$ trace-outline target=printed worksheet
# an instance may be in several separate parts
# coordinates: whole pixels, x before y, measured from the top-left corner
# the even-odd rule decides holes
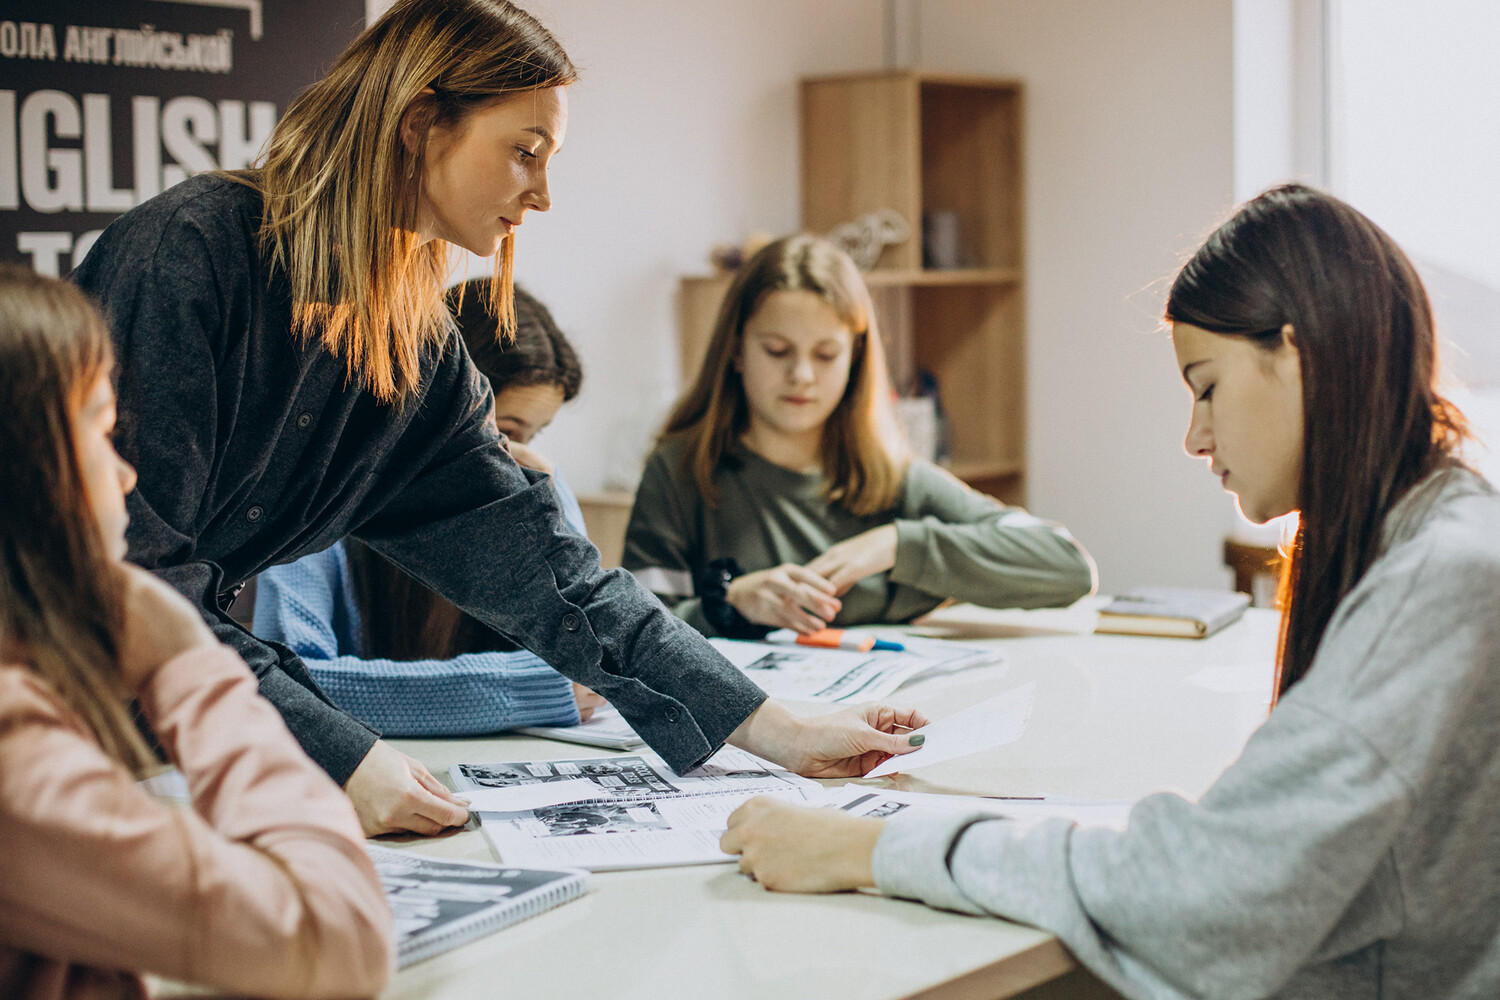
[[[709,642],[772,697],[785,700],[851,703],[883,699],[905,684],[977,665],[1001,663],[1003,657],[993,649],[906,635],[892,635],[907,647],[902,651],[858,652],[790,644],[753,642],[715,638]]]
[[[679,776],[654,754],[643,754],[568,760],[456,765],[449,771],[461,795],[477,788],[569,782],[583,777],[594,783],[594,793],[579,800],[508,812],[479,810],[482,831],[504,863],[519,865],[566,865],[595,871],[714,863],[731,860],[717,848],[729,814],[747,799],[760,794],[775,794],[798,802],[822,802],[823,787],[744,751],[725,747],[704,766]]]

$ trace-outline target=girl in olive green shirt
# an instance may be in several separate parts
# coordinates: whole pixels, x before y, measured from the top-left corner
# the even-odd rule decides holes
[[[851,260],[830,242],[806,235],[775,241],[746,263],[728,292],[699,379],[674,412],[644,472],[627,534],[624,565],[679,615],[707,634],[749,637],[779,626],[807,633],[824,627],[911,620],[950,598],[996,607],[1064,606],[1093,590],[1093,563],[1066,530],[981,495],[931,464],[906,457],[893,428],[885,363],[868,293]]]

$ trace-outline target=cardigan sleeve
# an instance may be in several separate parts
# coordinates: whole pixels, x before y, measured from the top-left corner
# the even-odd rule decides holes
[[[275,710],[258,695],[253,677],[231,651],[214,645],[185,652],[157,669],[139,694],[143,715],[169,756],[188,778],[192,809],[161,802],[141,789],[100,747],[50,688],[27,668],[0,669],[0,843],[0,940],[23,951],[78,965],[148,972],[233,992],[276,997],[374,996],[388,980],[393,960],[391,917],[352,808],[339,789],[300,750]]]
[[[361,614],[353,594],[343,542],[328,549],[267,570],[258,579],[254,620],[257,635],[284,644],[301,658],[322,689],[342,708],[391,736],[417,737],[482,735],[528,725],[575,725],[579,718],[571,683],[529,651],[464,654],[454,658],[405,661],[362,657]]]
[[[895,522],[898,537],[896,558],[890,579],[930,594],[990,607],[1043,607],[1067,605],[1092,592],[1096,583],[1093,561],[1063,526],[1036,518],[1022,509],[1006,507],[968,487],[938,467],[914,460],[908,472],[903,510]]]
[[[624,570],[601,570],[598,550],[563,520],[557,494],[546,475],[521,468],[510,457],[493,425],[491,393],[464,351],[451,351],[433,378],[427,400],[450,431],[442,444],[391,500],[353,533],[463,610],[533,652],[566,676],[603,695],[676,771],[690,770],[705,761],[765,699],[765,694],[690,627],[674,617]]]

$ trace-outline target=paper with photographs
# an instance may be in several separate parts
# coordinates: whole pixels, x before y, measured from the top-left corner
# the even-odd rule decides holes
[[[468,795],[468,790],[587,779],[595,785],[594,799],[619,800],[681,798],[724,793],[753,794],[774,792],[817,784],[748,753],[727,747],[714,756],[708,763],[686,775],[677,775],[659,756],[650,753],[618,755],[574,759],[484,763],[458,763],[449,772],[460,795]]]
[[[729,814],[745,800],[759,794],[776,794],[798,802],[821,801],[822,786],[744,752],[729,747],[715,755],[708,764],[686,775],[676,775],[655,754],[627,755],[579,760],[457,765],[449,771],[461,795],[486,781],[570,781],[583,774],[596,782],[600,792],[591,799],[514,812],[480,812],[481,828],[500,858],[507,864],[581,867],[595,871],[714,863],[731,860],[717,848]]]
[[[1003,656],[993,649],[906,635],[891,635],[907,647],[904,651],[859,652],[786,644],[753,642],[715,638],[709,642],[774,698],[786,700],[832,702],[860,702],[884,698],[905,684],[977,665],[1001,663]]]

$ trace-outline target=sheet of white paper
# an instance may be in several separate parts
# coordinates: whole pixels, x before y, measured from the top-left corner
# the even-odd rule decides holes
[[[595,798],[600,796],[600,786],[585,777],[572,780],[518,785],[507,787],[473,787],[461,789],[458,794],[469,800],[473,812],[515,812]]]
[[[877,777],[913,769],[961,757],[1014,742],[1024,733],[1035,699],[1035,681],[1024,685],[941,719],[917,731],[927,737],[924,746],[911,753],[891,758],[870,772],[866,777]]]
[[[830,792],[824,804],[860,816],[882,818],[910,809],[940,813],[981,812],[1024,822],[1036,822],[1053,818],[1066,818],[1083,825],[1125,829],[1134,800],[1099,800],[1046,796],[1015,799],[911,792],[850,784]]]

